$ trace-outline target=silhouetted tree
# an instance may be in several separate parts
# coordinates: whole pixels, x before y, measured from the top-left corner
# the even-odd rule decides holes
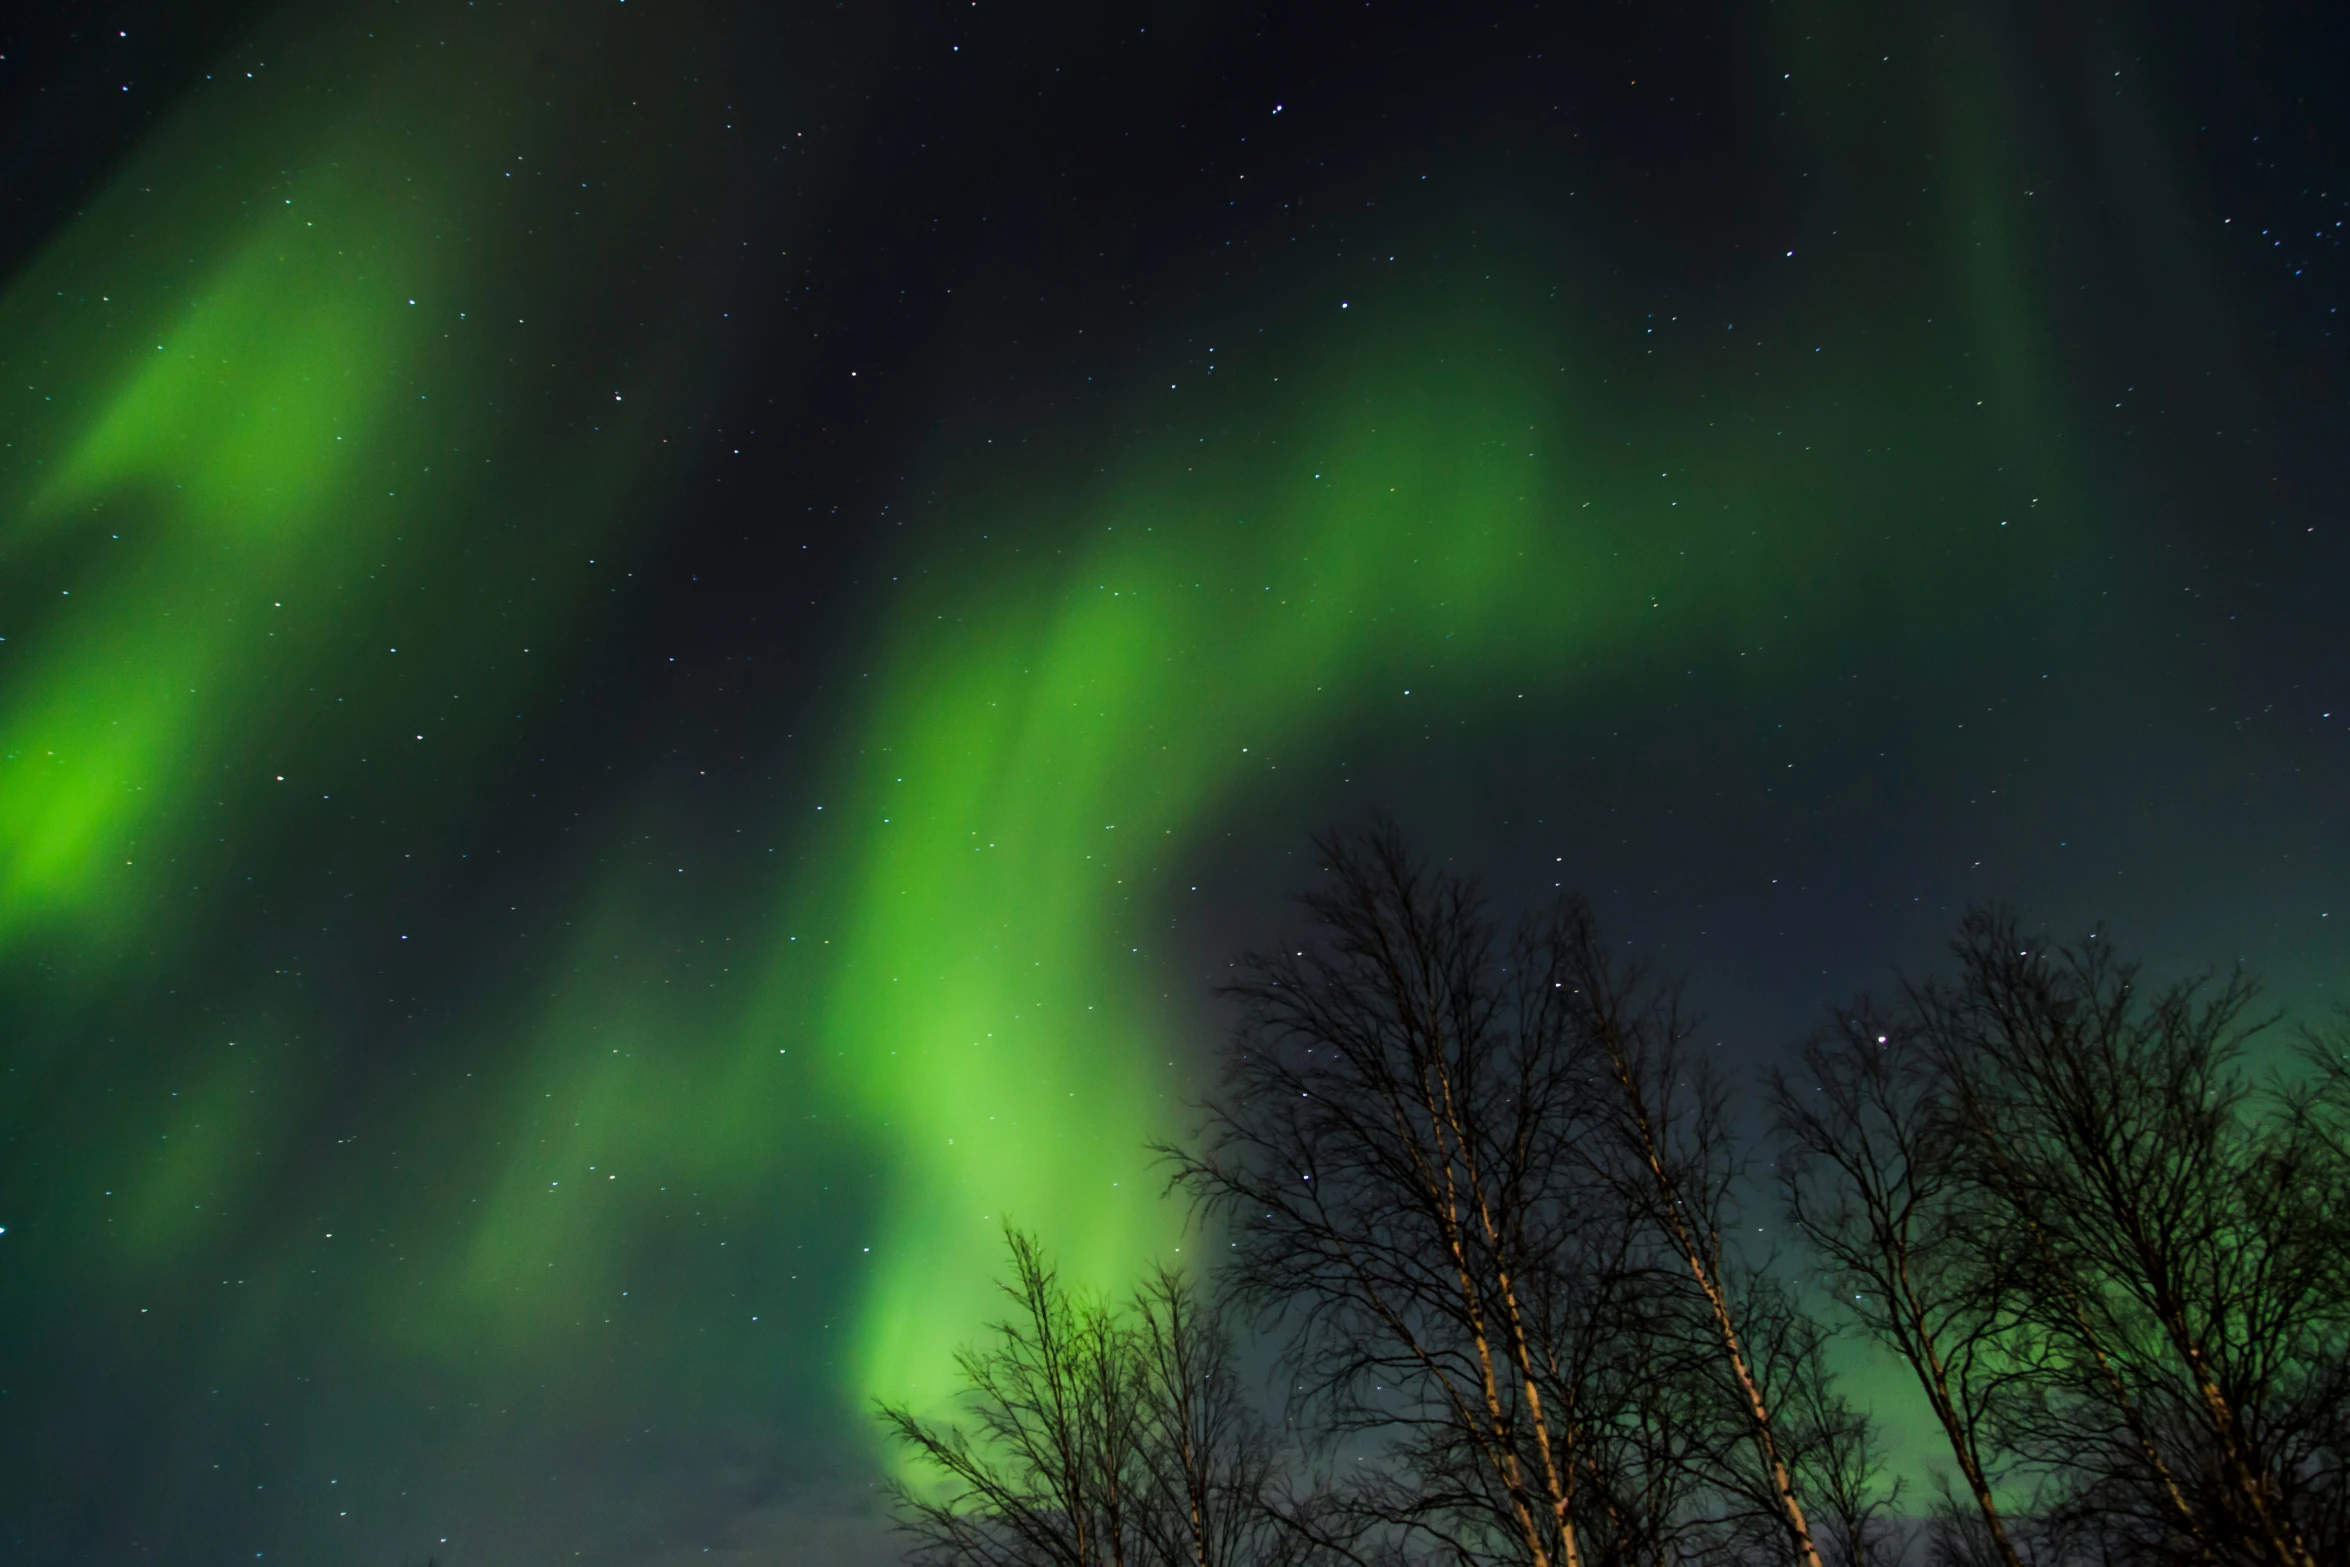
[[[1231,1230],[1227,1285],[1252,1309],[1286,1321],[1299,1403],[1340,1435],[1373,1431],[1390,1440],[1383,1470],[1356,1492],[1357,1505],[1400,1534],[1443,1541],[1462,1556],[1579,1567],[1580,1502],[1597,1461],[1587,1400],[1598,1355],[1611,1349],[1625,1235],[1578,1222],[1580,1165],[1568,1144],[1586,1125],[1587,1078],[1539,955],[1504,962],[1466,884],[1420,873],[1391,829],[1360,842],[1323,840],[1331,882],[1302,900],[1320,924],[1317,947],[1253,955],[1231,993],[1244,1008],[1199,1153],[1168,1149],[1182,1183]]]
[[[1951,1554],[2015,1564],[2025,1553],[1997,1497],[2003,1477],[2026,1486],[2035,1559],[2308,1567],[2344,1559],[2344,1426],[2350,1395],[2350,1290],[2345,1290],[2346,1118],[2341,1053],[2319,1040],[2304,1081],[2257,1088],[2242,1067],[2256,989],[2243,974],[2146,991],[2100,937],[2060,949],[2021,936],[2008,915],[1977,911],[1958,930],[1956,976],[1908,986],[1895,1008],[1855,1008],[1806,1053],[1807,1078],[1777,1085],[1788,1198],[1804,1234],[1847,1283],[1861,1324],[1908,1361],[1938,1418],[1974,1504],[1974,1523],[1944,1517]]]
[[[1596,1100],[1599,1135],[1585,1145],[1610,1191],[1642,1235],[1651,1273],[1679,1309],[1669,1315],[1686,1350],[1673,1363],[1712,1389],[1706,1405],[1722,1413],[1735,1437],[1710,1454],[1721,1478],[1753,1503],[1748,1519],[1779,1535],[1790,1558],[1806,1567],[1822,1567],[1822,1558],[1797,1489],[1799,1462],[1779,1410],[1784,1396],[1801,1390],[1824,1409],[1832,1401],[1816,1338],[1783,1302],[1744,1248],[1730,1242],[1744,1160],[1721,1079],[1687,1048],[1692,1031],[1674,986],[1659,983],[1640,965],[1615,957],[1602,945],[1588,908],[1570,902],[1555,922],[1553,985],[1604,1081]],[[1822,1434],[1857,1416],[1845,1412],[1821,1427]]]
[[[2014,1384],[2005,1349],[2019,1325],[2023,1297],[2017,1259],[2000,1216],[1987,1210],[1961,1162],[1962,1129],[1907,1016],[1882,1016],[1865,1002],[1836,1016],[1831,1032],[1804,1047],[1802,1076],[1773,1073],[1772,1086],[1781,1138],[1779,1170],[1788,1217],[1839,1281],[1844,1307],[1873,1340],[1896,1353],[1914,1375],[1951,1449],[1990,1558],[2002,1567],[2023,1567],[1995,1494],[1999,1481],[1991,1418],[1995,1400]]]
[[[1909,1551],[1911,1529],[1900,1513],[1904,1482],[1889,1477],[1873,1420],[1842,1398],[1826,1369],[1825,1354],[1835,1330],[1791,1295],[1779,1292],[1779,1318],[1764,1312],[1752,1335],[1773,1352],[1766,1361],[1786,1360],[1793,1374],[1771,1377],[1775,1413],[1784,1431],[1799,1494],[1815,1499],[1812,1526],[1824,1557],[1844,1567],[1894,1567]]]
[[[1322,1518],[1318,1497],[1294,1493],[1280,1455],[1244,1394],[1224,1318],[1185,1275],[1159,1267],[1135,1296],[1133,1334],[1147,1437],[1141,1451],[1152,1482],[1151,1527],[1155,1561],[1191,1567],[1270,1567],[1303,1562],[1317,1554],[1317,1547],[1343,1537]]]
[[[2282,1465],[2301,1480],[2294,1514],[2311,1553],[2322,1562],[2350,1561],[2350,1012],[2344,1012],[2325,1029],[2304,1029],[2300,1054],[2306,1077],[2283,1088],[2277,1097],[2288,1128],[2290,1152],[2282,1163],[2294,1172],[2295,1204],[2283,1221],[2303,1228],[2306,1248],[2322,1263],[2332,1264],[2320,1282],[2306,1328],[2312,1368]]]
[[[1391,826],[1319,842],[1328,879],[1300,900],[1317,926],[1311,938],[1251,957],[1230,993],[1243,1007],[1197,1152],[1168,1148],[1179,1181],[1229,1232],[1228,1284],[1240,1302],[1283,1328],[1297,1404],[1335,1438],[1376,1439],[1353,1505],[1389,1550],[1536,1566],[1681,1561],[1698,1550],[1820,1561],[1795,1492],[1800,1466],[1772,1400],[1806,1383],[1821,1410],[1835,1403],[1812,1336],[1796,1316],[1762,1310],[1769,1292],[1728,1233],[1738,1162],[1719,1090],[1685,1059],[1686,1032],[1672,990],[1604,950],[1587,909],[1571,902],[1502,946],[1468,883],[1417,866]],[[1831,1425],[1853,1456],[1849,1410]]]
[[[2010,917],[1978,912],[1960,927],[1956,982],[1918,987],[1913,1003],[1966,1135],[1972,1178],[2028,1242],[2032,1340],[2016,1348],[2044,1391],[2016,1423],[2016,1441],[2083,1476],[2070,1500],[2107,1535],[2145,1553],[2315,1567],[2299,1516],[2305,1477],[2291,1458],[2298,1435],[2342,1398],[2339,1299],[2329,1299],[2340,1261],[2314,1244],[2311,1148],[2258,1106],[2240,1065],[2256,989],[2243,974],[2140,995],[2135,966],[2119,961],[2101,939],[2054,951],[2021,936]]]
[[[943,1567],[1292,1567],[1313,1555],[1312,1539],[1285,1524],[1276,1491],[1280,1476],[1272,1443],[1238,1394],[1227,1333],[1186,1277],[1164,1269],[1155,1271],[1124,1309],[1074,1294],[1063,1285],[1032,1237],[1006,1227],[1013,1274],[1003,1287],[1016,1311],[958,1358],[966,1423],[923,1419],[903,1407],[881,1406],[886,1428],[927,1473],[926,1482],[892,1483],[899,1526],[914,1538],[913,1558]]]

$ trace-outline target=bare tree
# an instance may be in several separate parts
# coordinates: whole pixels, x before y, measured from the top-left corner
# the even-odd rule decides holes
[[[1189,1277],[1164,1267],[1154,1270],[1134,1298],[1134,1337],[1147,1435],[1143,1450],[1156,1504],[1152,1511],[1153,1561],[1179,1567],[1274,1567],[1307,1560],[1342,1531],[1320,1526],[1318,1498],[1289,1494],[1282,1463],[1241,1389],[1227,1325]]]
[[[1312,937],[1251,958],[1231,992],[1243,1008],[1198,1152],[1164,1149],[1193,1197],[1228,1228],[1230,1285],[1244,1304],[1284,1326],[1296,1397],[1337,1439],[1376,1440],[1382,1460],[1355,1494],[1366,1517],[1448,1559],[1541,1567],[1685,1561],[1694,1553],[1750,1552],[1759,1517],[1772,1555],[1820,1567],[1796,1491],[1797,1459],[1771,1406],[1777,1390],[1825,1374],[1794,1317],[1762,1311],[1764,1277],[1727,1235],[1740,1166],[1721,1094],[1688,1060],[1674,993],[1603,949],[1587,909],[1571,902],[1502,945],[1467,882],[1416,865],[1391,826],[1319,842],[1328,880],[1301,900],[1317,925]]]
[[[1014,1274],[1004,1287],[1017,1312],[993,1329],[989,1340],[957,1354],[974,1432],[959,1424],[927,1422],[904,1408],[885,1406],[878,1411],[887,1429],[934,1475],[936,1490],[894,1486],[901,1526],[916,1538],[915,1558],[952,1567],[1121,1567],[1144,1560],[1132,1501],[1141,1487],[1134,1345],[1105,1305],[1072,1299],[1031,1236],[1006,1227]]]
[[[1901,1515],[1903,1480],[1889,1476],[1873,1420],[1842,1397],[1826,1365],[1826,1351],[1835,1334],[1822,1313],[1811,1309],[1784,1287],[1772,1288],[1773,1307],[1759,1312],[1749,1337],[1766,1347],[1762,1358],[1799,1493],[1814,1499],[1811,1523],[1826,1559],[1846,1567],[1896,1567],[1910,1550],[1912,1530]]]
[[[1957,1117],[1965,1175],[2024,1249],[2027,1318],[2006,1339],[2036,1396],[2002,1412],[2011,1446],[2072,1478],[2060,1520],[2134,1559],[2315,1567],[2311,1526],[2327,1506],[2312,1444],[2341,1422],[2340,1252],[2325,1239],[2325,1211],[2339,1213],[2343,1188],[2326,1189],[2321,1119],[2266,1114],[2240,1066],[2256,989],[2242,974],[2140,994],[2135,967],[2116,959],[2101,939],[2053,951],[2020,935],[2009,916],[1976,912],[1960,927],[1957,980],[1911,988],[1916,1027]]]
[[[2350,1561],[2350,1011],[2342,1012],[2325,1028],[2304,1028],[2301,1041],[2302,1079],[2281,1084],[2274,1097],[2285,1129],[2276,1185],[2293,1193],[2291,1208],[2276,1221],[2301,1233],[2315,1258],[2331,1262],[2302,1314],[2303,1341],[2296,1347],[2302,1383],[2291,1416],[2277,1423],[2283,1430],[2281,1466],[2298,1480],[2293,1512],[2311,1553],[2321,1562]]]
[[[2023,1567],[1998,1501],[1992,1417],[1995,1402],[2015,1381],[2006,1353],[2024,1304],[2018,1262],[1997,1214],[1987,1211],[1958,1158],[1963,1132],[1906,1017],[1882,1017],[1865,1002],[1836,1016],[1832,1031],[1804,1047],[1802,1076],[1772,1075],[1781,1145],[1779,1170],[1788,1217],[1840,1283],[1844,1308],[1873,1340],[1896,1353],[1914,1375],[1949,1445],[1992,1560],[2002,1567]]]
[[[1124,1310],[1064,1288],[1032,1236],[1006,1228],[1014,1275],[1003,1287],[1016,1312],[958,1358],[968,1423],[926,1420],[901,1407],[881,1407],[884,1426],[927,1473],[924,1482],[892,1484],[900,1527],[913,1538],[912,1558],[941,1567],[1294,1567],[1313,1556],[1312,1539],[1283,1523],[1276,1495],[1280,1466],[1265,1432],[1239,1397],[1227,1333],[1185,1276],[1156,1271]]]
[[[1658,982],[1637,964],[1618,959],[1602,945],[1588,909],[1570,903],[1554,926],[1555,983],[1570,1012],[1574,1030],[1615,1092],[1603,1096],[1602,1135],[1589,1146],[1617,1199],[1641,1221],[1685,1307],[1682,1317],[1695,1353],[1686,1362],[1713,1383],[1741,1441],[1717,1456],[1734,1475],[1742,1452],[1762,1516],[1774,1521],[1789,1557],[1806,1567],[1824,1566],[1797,1488],[1797,1471],[1760,1349],[1793,1350],[1792,1340],[1760,1340],[1756,1329],[1785,1330],[1786,1317],[1755,1309],[1767,1300],[1768,1287],[1730,1235],[1744,1163],[1721,1081],[1687,1050],[1692,1031],[1675,987]],[[1782,1353],[1778,1362],[1792,1374],[1805,1361]]]
[[[1581,1567],[1579,1503],[1596,1460],[1585,1399],[1599,1342],[1579,1328],[1604,1318],[1616,1269],[1586,1269],[1569,1143],[1581,1127],[1585,1078],[1537,959],[1506,960],[1465,883],[1422,874],[1390,827],[1357,841],[1322,839],[1330,883],[1302,900],[1319,924],[1317,945],[1252,956],[1232,992],[1244,1009],[1198,1152],[1167,1148],[1178,1182],[1230,1229],[1228,1281],[1239,1301],[1292,1329],[1290,1366],[1301,1400],[1339,1436],[1375,1431],[1393,1444],[1384,1456],[1402,1484],[1366,1483],[1357,1502],[1393,1530],[1439,1542],[1461,1558]]]

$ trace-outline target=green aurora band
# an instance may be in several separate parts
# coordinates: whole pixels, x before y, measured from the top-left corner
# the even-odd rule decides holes
[[[821,1037],[844,1090],[893,1141],[892,1186],[855,1357],[858,1386],[879,1397],[940,1397],[954,1348],[985,1318],[1006,1219],[1039,1229],[1075,1275],[1105,1286],[1181,1242],[1145,1145],[1180,1134],[1177,1020],[1161,987],[1174,866],[1201,830],[1282,765],[1312,758],[1360,707],[1403,691],[1431,649],[1454,643],[1454,677],[1523,676],[1604,624],[1609,572],[1543,528],[1558,482],[1531,450],[1489,432],[1555,426],[1555,410],[1507,370],[1414,364],[1408,354],[1353,405],[1188,485],[1158,475],[1087,499],[1087,540],[1042,570],[988,582],[970,613],[935,612],[933,633],[902,638],[864,738],[846,905],[835,926],[840,950],[825,997]]]
[[[9,636],[0,668],[0,951],[24,970],[61,974],[17,1059],[46,1081],[105,1074],[110,1052],[65,1060],[46,1044],[136,1001],[140,978],[209,935],[185,915],[190,882],[227,881],[241,842],[266,834],[332,863],[344,824],[395,817],[434,836],[462,833],[477,779],[509,765],[517,709],[577,660],[605,549],[624,541],[672,464],[662,437],[702,417],[709,357],[679,325],[718,273],[649,236],[688,219],[727,172],[682,184],[610,103],[662,124],[681,114],[661,52],[625,16],[583,33],[560,14],[525,9],[377,19],[382,36],[342,20],[294,17],[238,54],[262,69],[209,77],[0,300],[0,353],[20,388],[0,477]],[[292,1258],[313,1229],[309,1216],[255,1227],[273,1178],[305,1181],[311,1118],[334,1099],[333,1053],[290,1049],[289,1038],[334,1041],[352,1022],[241,977],[219,1007],[249,1047],[229,1055],[214,1037],[131,1036],[182,1084],[167,1112],[107,1129],[44,1127],[32,1163],[87,1171],[70,1200],[113,1239],[124,1278],[152,1282],[222,1248]],[[528,63],[556,39],[578,56],[554,85]],[[449,1112],[420,1102],[384,1108],[411,1132]],[[251,1344],[288,1303],[271,1301],[228,1337]],[[439,1352],[457,1331],[413,1321],[403,1337]],[[650,311],[617,292],[615,277],[664,296]],[[343,1190],[344,1211],[376,1205],[363,1191]]]
[[[10,445],[2,542],[85,587],[9,669],[0,720],[0,947],[42,926],[121,920],[134,882],[113,872],[192,803],[176,784],[239,756],[239,786],[261,771],[247,761],[294,672],[358,679],[360,627],[389,618],[365,587],[387,554],[483,553],[472,531],[516,497],[478,472],[506,458],[480,432],[528,437],[491,413],[525,381],[512,360],[526,320],[502,315],[485,254],[519,246],[485,199],[502,174],[479,142],[533,147],[550,138],[545,107],[522,113],[453,84],[446,68],[366,62],[353,106],[322,128],[235,102],[229,86],[209,87],[0,302],[0,336],[10,363],[40,377]],[[581,441],[569,479],[553,463],[531,474],[529,506],[571,519],[576,540],[593,545],[618,508],[605,496],[642,478]],[[516,689],[527,619],[494,652],[452,626],[411,651],[434,675],[497,655]],[[291,140],[312,148],[295,169],[250,149]],[[544,305],[556,328],[583,303],[577,289]]]
[[[424,355],[425,316],[392,295],[403,288],[436,295],[442,282],[409,222],[380,222],[364,189],[368,173],[329,156],[325,177],[286,181],[298,190],[179,299],[170,295],[107,313],[105,390],[51,472],[11,508],[10,545],[107,525],[110,501],[152,536],[130,561],[103,571],[100,583],[11,673],[0,802],[0,942],[43,920],[107,918],[124,895],[124,878],[109,874],[176,805],[169,782],[212,761],[202,737],[251,725],[231,688],[281,618],[307,630],[299,586],[384,548],[395,512],[358,502],[356,475],[394,408],[387,369]],[[40,329],[72,280],[81,295],[93,258],[74,242],[12,291],[4,329],[13,341]],[[116,211],[88,220],[116,244],[154,243]],[[295,616],[272,617],[282,606],[291,592]],[[181,171],[141,171],[159,181]]]

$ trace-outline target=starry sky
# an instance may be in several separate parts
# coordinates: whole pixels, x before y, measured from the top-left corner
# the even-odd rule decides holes
[[[1188,1125],[1234,950],[1281,930],[1315,830],[1384,812],[1509,907],[1581,888],[1621,938],[1687,977],[1728,1068],[1762,1070],[1832,1002],[1922,964],[1971,901],[2068,933],[2100,921],[2163,972],[2247,962],[2288,1018],[2350,1001],[2350,419],[2349,36],[2325,7],[2102,3],[1054,6],[373,0],[333,8],[121,2],[12,12],[0,45],[0,1560],[44,1562],[883,1563],[871,1399],[934,1401],[982,1321],[1005,1219],[1035,1228],[1078,1279],[1111,1286],[1187,1240],[1145,1146]]]

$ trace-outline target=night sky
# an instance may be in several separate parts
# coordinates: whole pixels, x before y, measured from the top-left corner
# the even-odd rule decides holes
[[[2034,927],[2110,930],[2162,973],[2246,962],[2289,1018],[2350,1001],[2350,96],[2350,39],[2334,7],[2048,3],[1517,6],[508,3],[125,4],[12,11],[0,45],[0,1561],[591,1564],[888,1561],[871,1399],[935,1400],[988,1305],[1005,1219],[1035,1227],[1077,1278],[1114,1285],[1186,1241],[1145,1143],[1189,1125],[1233,952],[1282,930],[1317,829],[1391,811],[1426,853],[1483,876],[1500,908],[1581,888],[1618,938],[1686,976],[1727,1067],[1762,1070],[1832,1002],[1927,964],[1967,904],[2006,900]]]

